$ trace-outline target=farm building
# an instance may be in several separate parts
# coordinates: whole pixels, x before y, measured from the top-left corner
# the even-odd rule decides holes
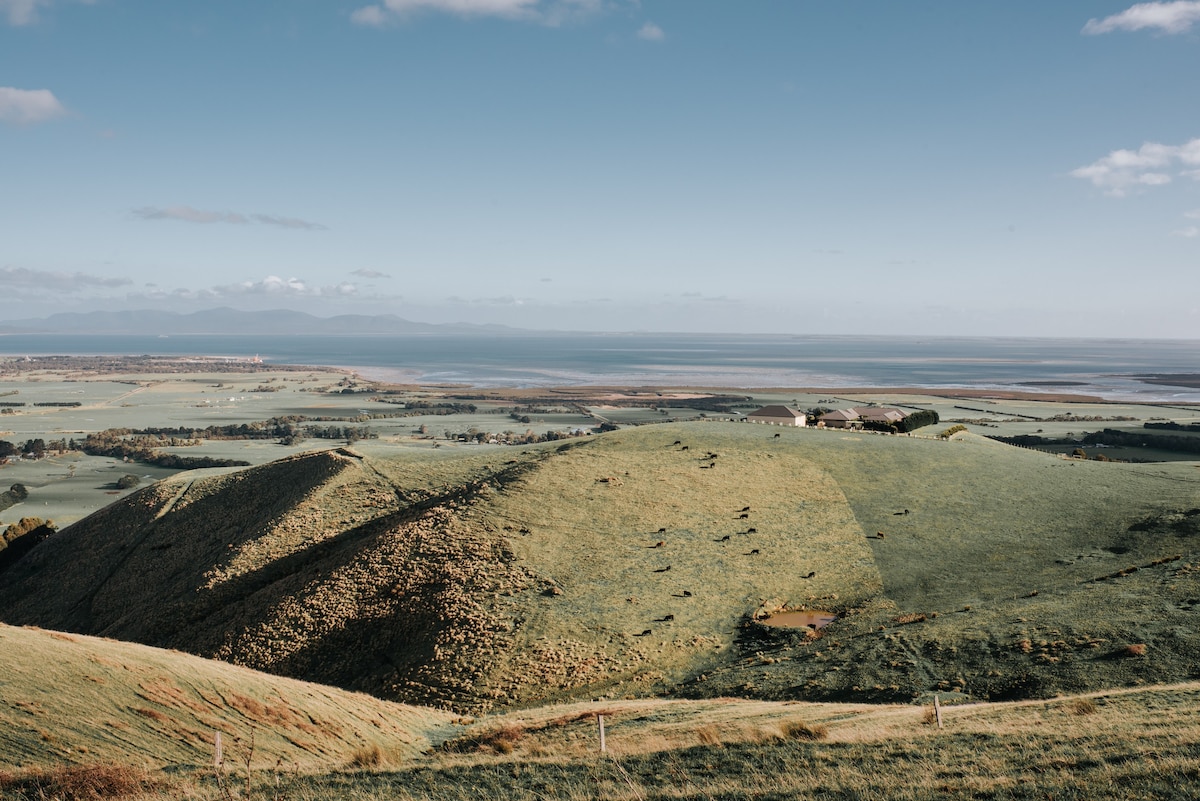
[[[880,407],[861,407],[853,409],[859,416],[860,420],[867,421],[889,423],[896,423],[906,418],[907,414],[900,410],[894,408]]]
[[[897,424],[909,415],[898,409],[887,407],[858,407],[832,411],[821,415],[818,419],[818,425],[834,428],[862,428],[864,423]]]
[[[749,414],[746,419],[750,422],[775,425],[796,426],[806,426],[806,414],[781,405],[767,405]]]
[[[834,428],[849,428],[861,426],[861,418],[857,411],[850,409],[830,411],[821,415],[818,419],[818,425]]]

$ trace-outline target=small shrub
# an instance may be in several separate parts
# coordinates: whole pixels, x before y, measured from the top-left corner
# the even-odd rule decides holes
[[[1070,714],[1076,716],[1085,716],[1094,714],[1099,710],[1097,705],[1091,698],[1077,698],[1070,702],[1066,707],[1066,711]]]
[[[382,748],[377,744],[372,744],[357,749],[352,756],[350,763],[351,767],[361,769],[373,769],[381,767],[384,762],[384,754]]]
[[[939,434],[938,433],[938,438],[944,439],[948,439],[952,437],[956,434],[968,430],[966,426],[961,424],[957,424],[950,427]]]
[[[526,736],[526,728],[521,724],[510,723],[478,733],[465,735],[445,742],[441,748],[453,752],[465,752],[476,751],[506,754],[513,753],[517,744]]]
[[[118,489],[129,489],[135,487],[140,483],[140,479],[138,476],[131,474],[124,475],[115,482]]]
[[[1147,645],[1140,643],[1125,645],[1120,651],[1120,655],[1130,657],[1140,657],[1145,655],[1147,651]]]
[[[159,788],[161,783],[152,778],[146,771],[132,766],[112,764],[89,765],[34,769],[16,772],[0,772],[0,792],[13,792],[20,797],[59,799],[63,801],[91,801],[139,796]]]
[[[800,721],[787,721],[779,726],[785,738],[809,741],[823,740],[829,735],[826,727],[819,725],[810,725]]]

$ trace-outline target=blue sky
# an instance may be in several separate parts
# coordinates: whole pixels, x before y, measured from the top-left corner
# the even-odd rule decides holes
[[[655,0],[207,0],[0,0],[0,294],[0,320],[95,309],[295,308],[317,314],[390,313],[427,322],[491,322],[531,328],[816,333],[1200,337],[1200,2],[859,2]]]

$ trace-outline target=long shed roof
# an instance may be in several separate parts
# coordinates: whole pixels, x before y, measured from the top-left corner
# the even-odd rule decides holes
[[[794,419],[805,416],[804,413],[794,410],[789,407],[781,405],[768,405],[750,413],[749,416]]]

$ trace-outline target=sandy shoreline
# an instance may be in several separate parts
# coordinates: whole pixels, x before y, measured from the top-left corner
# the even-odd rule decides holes
[[[74,378],[173,373],[196,375],[210,372],[214,374],[316,371],[354,375],[358,380],[395,388],[484,397],[526,399],[543,397],[560,399],[618,397],[623,400],[643,394],[669,394],[673,398],[739,394],[852,395],[891,395],[1080,403],[1168,405],[1172,404],[1197,405],[1200,377],[1194,374],[1169,374],[1157,373],[1111,376],[1145,388],[1142,392],[1099,393],[1086,382],[1028,380],[989,386],[892,386],[822,383],[732,383],[732,378],[752,379],[746,371],[699,371],[689,374],[638,375],[633,381],[607,381],[605,375],[586,381],[575,375],[546,369],[537,385],[517,382],[506,385],[495,380],[471,381],[439,380],[418,369],[347,364],[305,364],[211,356],[144,356],[140,357],[56,356],[33,358],[10,357],[0,360],[0,378],[18,382],[38,373]],[[1168,387],[1178,391],[1163,392]]]

